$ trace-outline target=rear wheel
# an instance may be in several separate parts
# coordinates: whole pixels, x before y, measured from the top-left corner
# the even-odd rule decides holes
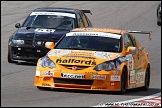
[[[126,73],[126,69],[123,69],[121,79],[121,87],[120,94],[124,94],[126,91],[126,80],[127,82],[126,78],[127,80]]]
[[[150,79],[150,72],[149,68],[146,69],[145,78],[145,84],[142,88],[142,90],[147,91],[149,89]]]

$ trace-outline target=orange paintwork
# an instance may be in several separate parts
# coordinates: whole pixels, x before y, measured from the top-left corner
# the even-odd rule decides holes
[[[116,69],[109,71],[102,70],[100,71],[96,71],[92,69],[96,66],[93,64],[99,64],[104,62],[108,60],[112,60],[120,56],[126,56],[128,50],[124,47],[124,42],[122,43],[123,45],[122,52],[118,53],[110,53],[109,55],[109,59],[107,56],[107,59],[102,59],[95,56],[95,51],[90,51],[74,50],[68,51],[53,49],[47,54],[49,58],[55,62],[56,67],[51,69],[52,68],[45,67],[45,68],[40,65],[40,59],[38,60],[36,70],[36,74],[34,84],[35,86],[53,88],[73,89],[88,90],[97,90],[116,91],[120,91],[121,85],[121,77],[123,68],[126,67],[127,72],[125,73],[127,74],[126,81],[126,89],[130,89],[140,87],[145,85],[145,80],[144,82],[146,69],[148,66],[150,69],[150,63],[149,56],[145,48],[136,40],[136,49],[133,48],[135,47],[128,47],[129,49],[129,53],[131,54],[135,54],[132,56],[133,60],[129,60],[128,62],[123,62],[118,70]],[[102,32],[111,33],[122,34],[122,41],[124,41],[124,34],[126,33],[130,34],[125,30],[110,29],[104,28],[77,28],[72,30],[72,31],[87,32],[85,31],[92,32]],[[75,73],[80,79],[75,78],[71,78]],[[64,77],[65,76],[69,75],[69,78],[63,78],[62,79],[64,73]],[[73,69],[74,67],[72,66],[77,66],[77,70]],[[87,57],[86,59],[78,56],[82,56]],[[131,33],[130,35],[134,38],[135,38]],[[136,52],[135,53],[131,52],[131,50]],[[86,76],[83,79],[82,76]],[[96,59],[91,59],[91,58],[95,58]],[[49,75],[44,75],[47,74]]]

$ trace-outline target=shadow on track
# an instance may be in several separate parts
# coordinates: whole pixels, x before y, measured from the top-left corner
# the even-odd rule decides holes
[[[30,62],[18,62],[14,64],[19,65],[23,65],[26,66],[24,65],[29,66],[36,66],[37,64],[38,63]]]
[[[99,91],[95,90],[97,91],[93,90],[81,90],[67,89],[53,88],[55,89],[43,89],[43,91],[47,91],[56,92],[54,91],[60,92],[64,92],[79,93],[93,94],[97,94],[112,95],[122,95],[118,92],[112,91]],[[147,96],[157,93],[161,92],[161,89],[153,88],[151,88],[147,91],[142,91],[141,88],[137,88],[133,89],[127,90],[125,94],[124,95],[130,96],[128,95],[133,96]]]

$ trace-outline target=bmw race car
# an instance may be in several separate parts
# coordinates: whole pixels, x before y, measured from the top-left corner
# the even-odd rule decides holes
[[[160,26],[161,26],[161,2],[160,2],[157,7],[157,25]]]
[[[45,47],[51,49],[46,55],[38,60],[36,70],[34,84],[38,89],[55,88],[71,89],[88,90],[116,91],[118,91],[123,94],[126,90],[140,87],[144,90],[148,90],[149,88],[151,68],[150,61],[150,57],[145,47],[142,46],[137,40],[133,34],[134,33],[149,34],[151,40],[152,36],[152,31],[136,31],[124,30],[97,28],[76,28],[71,31],[61,38],[55,46],[55,42],[46,42]]]
[[[56,43],[64,34],[68,32],[72,29],[75,28],[92,27],[92,24],[89,19],[86,15],[85,13],[90,13],[91,15],[91,10],[82,10],[66,8],[53,8],[49,7],[51,8],[38,8],[31,12],[21,26],[19,22],[14,27],[18,28],[10,37],[8,43],[8,63],[12,63],[16,61],[23,62],[34,62],[36,63],[39,58],[44,56],[49,50],[44,45],[46,41],[54,42]]]

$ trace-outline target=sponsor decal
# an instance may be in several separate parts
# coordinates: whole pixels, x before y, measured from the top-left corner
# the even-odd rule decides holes
[[[89,65],[96,65],[96,62],[93,60],[85,60],[71,59],[60,59],[62,58],[58,59],[57,58],[56,63],[75,63]]]
[[[50,71],[55,72],[61,72],[62,70],[61,69],[59,70],[53,69]]]
[[[32,12],[30,15],[30,16],[35,15],[54,15],[63,16],[75,18],[75,14],[70,13],[56,12]]]
[[[71,33],[67,33],[66,36],[93,36],[106,37],[118,39],[120,39],[121,35],[109,33],[97,32],[93,33],[95,32],[69,32]]]
[[[110,86],[115,86],[115,82],[110,82]]]
[[[37,52],[41,52],[41,50],[37,50]]]
[[[136,84],[139,84],[144,83],[145,76],[145,72],[138,72],[136,75]]]
[[[61,74],[62,78],[67,78],[80,79],[84,79],[85,77],[85,75],[83,74],[69,74],[63,73]]]
[[[106,79],[106,75],[91,75],[91,79],[92,79],[105,80]]]
[[[49,72],[42,72],[42,76],[54,76],[54,72],[53,72],[47,71]]]
[[[36,76],[40,76],[40,71],[36,71],[35,77]]]
[[[120,81],[120,76],[112,75],[111,76],[110,82],[111,81]]]
[[[46,83],[42,83],[42,86],[53,86],[50,84]]]
[[[110,52],[97,52],[93,55],[96,56],[97,58],[106,59],[110,59],[108,60],[116,58],[120,56],[120,54],[118,54]]]
[[[93,53],[92,52],[82,51],[71,51],[71,53],[63,57],[68,57],[72,58],[76,57],[74,58],[88,58],[91,59],[89,58],[94,59],[96,58],[92,57],[93,55]]]
[[[53,49],[53,50],[49,52],[48,56],[59,56],[67,54],[71,52],[70,50],[65,50]]]
[[[133,56],[132,55],[127,58],[128,62],[128,70],[132,71],[133,69],[133,63],[134,65],[133,61],[134,63]]]
[[[67,55],[69,56],[64,56],[62,57],[69,58],[78,58],[91,59],[96,59],[94,57],[90,57],[82,56],[73,56]]]
[[[85,74],[99,74],[96,72],[85,72]]]
[[[136,84],[131,84],[129,87],[130,89],[135,88],[136,88]]]
[[[131,70],[133,71],[130,71],[130,84],[135,83],[136,83],[135,76],[135,70]]]
[[[114,74],[118,74],[120,70],[118,69],[120,68],[115,68],[113,71]]]
[[[53,29],[42,29],[38,28],[34,30],[36,31],[34,32],[45,32],[46,33],[55,32],[55,30]]]
[[[107,89],[107,87],[92,87],[92,89]]]
[[[112,59],[110,57],[112,53],[110,52],[97,52],[93,55],[95,56],[102,59]]]
[[[129,54],[124,57],[120,57],[117,59],[121,62],[127,62],[128,70],[132,71],[133,69],[134,62],[133,57],[133,55],[131,54]]]

